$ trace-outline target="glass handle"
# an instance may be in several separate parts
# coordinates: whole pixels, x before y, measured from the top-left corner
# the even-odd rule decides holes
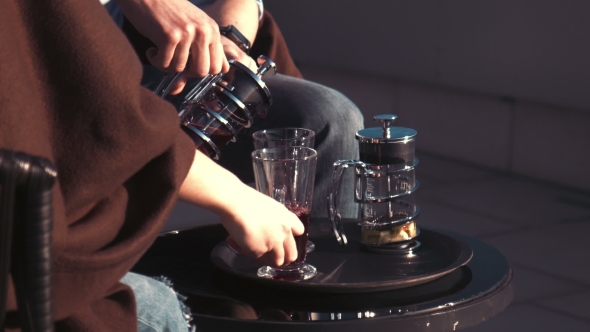
[[[180,77],[183,73],[168,73],[162,80],[154,91],[155,94],[162,98],[165,98],[168,94],[171,88],[174,84]]]
[[[328,216],[335,236],[339,244],[343,246],[347,244],[347,239],[344,233],[341,217],[338,207],[338,200],[341,181],[344,172],[348,167],[353,166],[362,174],[364,174],[366,166],[363,162],[355,160],[339,160],[334,163],[334,167],[332,175],[331,184],[328,195]]]

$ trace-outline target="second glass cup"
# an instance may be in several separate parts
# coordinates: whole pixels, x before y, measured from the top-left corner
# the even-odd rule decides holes
[[[252,134],[254,145],[254,149],[259,149],[276,147],[297,146],[312,148],[314,148],[315,134],[312,130],[303,128],[290,128],[278,128],[259,130]]]
[[[266,148],[287,147],[297,146],[310,148],[314,149],[315,135],[314,131],[304,128],[289,127],[285,128],[275,128],[256,131],[252,135],[255,150],[258,150]],[[308,240],[306,247],[306,252],[309,253],[315,249],[315,244],[311,241]]]
[[[280,267],[262,266],[257,273],[258,277],[294,281],[312,279],[317,273],[316,268],[304,262],[307,254],[306,245],[308,238],[309,225],[317,160],[317,152],[313,149],[305,147],[280,147],[278,148],[266,148],[253,151],[252,158],[255,177],[256,189],[283,204],[292,212],[298,216],[305,228],[304,234],[295,238],[298,254],[296,261],[286,266]]]

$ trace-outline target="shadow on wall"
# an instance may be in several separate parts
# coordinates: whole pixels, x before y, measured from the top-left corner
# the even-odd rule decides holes
[[[342,91],[362,109],[367,126],[375,126],[371,119],[374,115],[392,112],[399,115],[398,125],[418,129],[418,148],[438,155],[495,169],[510,172],[583,190],[590,191],[590,154],[585,152],[590,144],[590,95],[585,91],[590,82],[590,45],[586,42],[590,36],[590,21],[584,16],[590,9],[590,2],[584,0],[540,1],[515,0],[508,2],[487,2],[427,0],[417,1],[283,0],[266,2],[266,7],[274,16],[283,31],[293,55],[306,77]]]
[[[590,108],[590,94],[586,93],[586,87],[590,82],[590,47],[587,41],[590,36],[590,21],[585,18],[590,9],[590,2],[586,0],[538,1],[521,0],[476,2],[465,0],[452,1],[434,0],[415,1],[347,0],[282,0],[265,2],[266,8],[273,14],[284,33],[294,57],[300,64],[319,66],[383,77],[394,78],[453,87],[549,104],[582,109]]]
[[[590,113],[534,103],[496,97],[488,94],[468,92],[434,85],[418,84],[407,81],[373,77],[331,70],[320,67],[303,65],[301,69],[306,78],[340,90],[358,105],[365,117],[365,126],[372,127],[378,125],[372,120],[376,114],[393,113],[399,116],[395,125],[417,129],[417,148],[436,155],[481,166],[522,175],[583,190],[590,191],[590,178],[587,173],[590,168],[590,153],[586,152],[590,142]]]

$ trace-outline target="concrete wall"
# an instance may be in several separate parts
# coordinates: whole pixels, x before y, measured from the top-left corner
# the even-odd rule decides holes
[[[301,63],[327,66],[343,70],[429,83],[556,105],[585,109],[590,108],[590,45],[590,1],[586,0],[396,0],[391,1],[377,0],[266,0],[266,5],[281,26],[290,46],[293,56]]]
[[[399,115],[399,125],[415,128],[418,132],[417,147],[421,150],[504,171],[512,172],[584,190],[590,190],[590,92],[590,20],[584,17],[590,12],[590,0],[497,0],[493,1],[455,0],[360,1],[340,0],[267,0],[265,4],[275,17],[284,33],[293,55],[307,78],[333,87],[343,92],[362,108],[367,126],[374,126],[373,115],[392,112]]]

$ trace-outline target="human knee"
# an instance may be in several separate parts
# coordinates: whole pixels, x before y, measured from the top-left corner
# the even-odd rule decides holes
[[[321,102],[318,110],[323,116],[326,122],[330,123],[332,126],[336,125],[344,131],[351,131],[355,132],[363,128],[364,119],[362,113],[353,101],[339,91],[333,88],[320,85],[321,88],[317,90],[319,97],[317,97]]]
[[[364,118],[362,113],[360,109],[347,97],[338,91],[334,90],[337,95],[339,95],[337,104],[340,110],[341,116],[340,114],[344,126],[352,131],[356,132],[364,127]]]

